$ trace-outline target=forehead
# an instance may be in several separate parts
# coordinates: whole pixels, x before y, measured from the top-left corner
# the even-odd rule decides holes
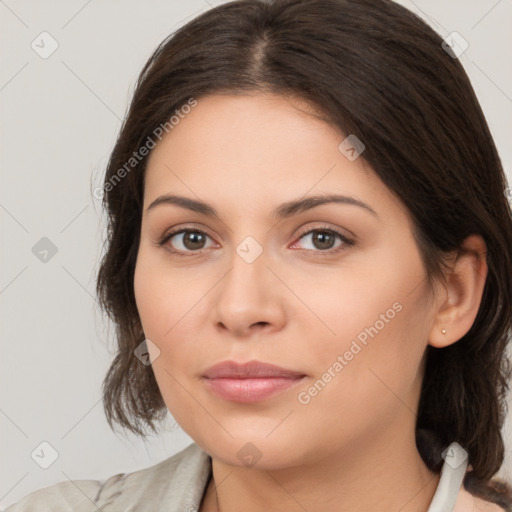
[[[347,194],[371,202],[391,199],[391,194],[362,158],[351,161],[340,151],[339,145],[347,137],[319,117],[319,112],[305,102],[273,94],[223,95],[218,94],[199,98],[195,107],[183,117],[152,151],[147,164],[145,186],[145,207],[159,195],[172,192],[205,198],[217,198],[225,205],[240,203],[253,209],[314,193],[334,193]]]

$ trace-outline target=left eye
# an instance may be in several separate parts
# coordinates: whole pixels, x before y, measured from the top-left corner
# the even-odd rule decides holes
[[[339,232],[329,229],[319,229],[317,228],[302,235],[299,240],[309,239],[313,246],[308,248],[310,249],[323,252],[337,249],[343,245],[353,245],[353,242]],[[337,238],[339,242],[338,245],[334,245]]]

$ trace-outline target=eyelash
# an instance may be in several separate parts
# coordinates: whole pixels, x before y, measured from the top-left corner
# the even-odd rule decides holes
[[[355,245],[355,241],[349,238],[340,232],[332,228],[325,226],[321,226],[308,230],[301,234],[297,240],[301,240],[305,236],[315,232],[325,232],[336,235],[340,238],[343,244],[338,247],[333,249],[319,250],[301,249],[308,253],[315,253],[321,256],[326,256],[333,255],[346,250],[350,247]],[[158,246],[163,246],[174,236],[178,234],[193,232],[194,233],[199,233],[209,238],[211,238],[206,232],[200,229],[183,227],[181,228],[166,234],[158,241]],[[206,249],[194,251],[183,251],[174,249],[169,246],[165,248],[170,252],[179,256],[188,257],[197,255],[202,253]]]

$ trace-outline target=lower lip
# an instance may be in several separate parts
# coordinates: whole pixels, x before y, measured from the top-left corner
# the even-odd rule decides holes
[[[212,392],[227,400],[246,403],[256,402],[264,400],[293,387],[302,381],[304,377],[289,378],[277,377],[271,377],[267,378],[220,378],[204,379],[207,386]]]

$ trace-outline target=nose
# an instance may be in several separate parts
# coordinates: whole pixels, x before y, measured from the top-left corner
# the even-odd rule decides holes
[[[239,338],[247,338],[256,333],[270,333],[282,329],[286,321],[286,293],[290,293],[277,277],[274,269],[268,267],[273,264],[268,260],[264,252],[253,261],[249,263],[235,251],[231,260],[231,267],[215,288],[214,303],[212,318],[215,328],[224,335],[228,333]]]

